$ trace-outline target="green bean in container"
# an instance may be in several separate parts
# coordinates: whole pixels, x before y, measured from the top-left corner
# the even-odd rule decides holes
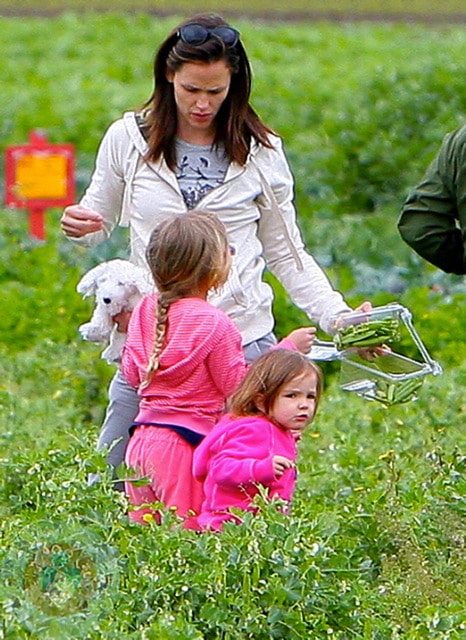
[[[399,339],[399,327],[398,318],[391,318],[368,320],[364,322],[356,324],[351,324],[338,330],[334,337],[335,346],[341,351],[350,347],[366,347],[379,345]]]
[[[412,399],[416,392],[422,385],[422,380],[418,378],[413,378],[398,382],[377,381],[374,393],[374,399],[379,401],[387,406],[389,406],[406,402]]]

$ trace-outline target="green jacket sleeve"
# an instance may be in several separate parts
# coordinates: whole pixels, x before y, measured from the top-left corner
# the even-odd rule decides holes
[[[439,150],[422,180],[409,194],[403,206],[398,223],[398,229],[403,239],[422,257],[447,273],[466,274],[466,268],[466,125],[445,137]]]

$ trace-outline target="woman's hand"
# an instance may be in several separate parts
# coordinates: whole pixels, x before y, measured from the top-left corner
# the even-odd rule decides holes
[[[104,227],[103,222],[103,218],[99,213],[76,204],[77,205],[71,205],[65,208],[60,221],[62,230],[67,236],[74,238],[79,238],[94,232],[101,231]]]
[[[382,354],[387,351],[390,351],[390,348],[386,345],[382,344],[371,347],[359,347],[357,350],[359,356],[364,359],[368,361],[375,361],[377,356]],[[367,312],[371,311],[373,307],[371,301],[365,301],[354,310],[360,312]]]
[[[294,343],[298,351],[304,354],[309,352],[315,339],[316,335],[316,327],[302,327],[291,332],[287,337],[290,340]]]
[[[372,310],[372,303],[369,301],[365,301],[355,309],[353,310],[356,312],[368,312]]]
[[[281,455],[277,455],[272,457],[273,467],[274,473],[277,478],[280,478],[287,469],[291,469],[295,467],[295,465],[293,461]]]

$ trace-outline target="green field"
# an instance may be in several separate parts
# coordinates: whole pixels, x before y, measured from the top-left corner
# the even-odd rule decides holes
[[[395,223],[408,187],[417,180],[446,132],[466,121],[464,70],[466,35],[461,25],[436,26],[357,23],[254,23],[242,17],[237,23],[252,60],[254,79],[253,103],[264,118],[283,136],[296,180],[296,202],[307,245],[353,306],[368,298],[376,305],[397,300],[412,310],[415,325],[432,356],[445,368],[442,376],[427,376],[417,400],[388,409],[340,390],[338,365],[324,365],[326,384],[319,415],[301,443],[296,501],[289,517],[268,506],[240,527],[229,525],[221,535],[199,535],[180,529],[169,512],[162,525],[143,528],[127,523],[125,498],[114,493],[102,458],[93,449],[106,404],[106,388],[114,370],[101,360],[99,346],[81,341],[76,328],[88,319],[93,305],[76,294],[75,286],[83,272],[98,261],[127,253],[124,232],[92,253],[72,246],[59,232],[59,210],[47,211],[45,244],[29,238],[27,213],[0,208],[2,311],[0,315],[0,417],[2,422],[0,468],[0,638],[7,640],[119,639],[178,640],[321,640],[463,640],[466,636],[466,481],[465,399],[466,365],[465,278],[445,275],[419,259],[399,238]],[[82,191],[92,171],[96,147],[105,128],[124,111],[142,103],[151,90],[151,59],[156,46],[177,19],[124,14],[84,15],[67,14],[51,18],[2,18],[1,59],[0,148],[25,142],[31,129],[43,128],[54,141],[76,144],[78,192]],[[304,320],[275,283],[277,332],[281,336]],[[90,489],[85,485],[88,472],[102,471],[103,481]],[[398,348],[411,357],[420,357],[405,337]]]

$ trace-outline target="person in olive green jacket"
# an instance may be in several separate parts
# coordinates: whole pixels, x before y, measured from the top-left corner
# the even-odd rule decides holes
[[[456,130],[446,135],[437,154],[427,170],[421,182],[409,192],[398,221],[398,229],[403,239],[423,258],[447,273],[466,274],[466,124]]]

